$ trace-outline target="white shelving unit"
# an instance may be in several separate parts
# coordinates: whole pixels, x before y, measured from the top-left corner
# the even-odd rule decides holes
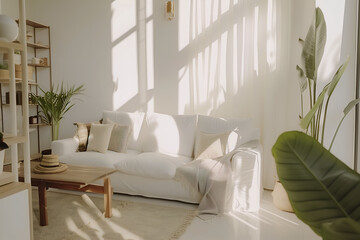
[[[5,185],[0,186],[0,229],[0,239],[12,239],[31,240],[33,239],[32,216],[31,189],[30,184],[19,182],[13,182]]]
[[[8,52],[9,59],[8,64],[9,73],[10,77],[9,81],[10,117],[10,130],[9,135],[4,136],[4,141],[9,145],[11,154],[11,164],[12,162],[11,172],[3,172],[0,176],[0,220],[1,224],[0,235],[0,239],[33,239],[32,212],[31,181],[30,156],[29,127],[28,121],[29,117],[29,107],[22,107],[22,128],[20,133],[18,133],[17,124],[16,95],[16,83],[15,74],[14,51],[21,51],[22,79],[21,87],[22,95],[22,102],[24,106],[28,106],[28,98],[29,88],[27,76],[27,56],[25,0],[19,0],[19,37],[20,43],[12,43],[0,41],[0,48]],[[23,142],[24,168],[24,179],[25,183],[18,182],[18,144]]]
[[[23,143],[24,165],[24,181],[27,183],[31,183],[30,156],[29,129],[28,118],[29,120],[29,111],[28,107],[22,107],[22,130],[20,134],[18,134],[17,123],[16,98],[16,83],[15,74],[14,51],[21,51],[22,78],[22,102],[24,106],[28,106],[28,92],[29,94],[28,85],[27,50],[26,29],[25,0],[19,0],[19,37],[20,43],[13,43],[0,41],[0,48],[4,49],[8,52],[9,60],[8,65],[10,78],[9,80],[10,118],[10,133],[11,137],[5,137],[4,140],[10,147],[12,167],[12,171],[17,182],[18,176],[18,143]]]

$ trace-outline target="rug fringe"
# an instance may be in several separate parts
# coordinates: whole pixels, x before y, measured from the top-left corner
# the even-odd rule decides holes
[[[169,240],[178,240],[185,232],[187,228],[192,222],[195,217],[197,217],[198,213],[196,210],[190,210],[192,211],[188,211],[188,215],[186,216],[184,220],[185,220],[179,227],[168,239]]]

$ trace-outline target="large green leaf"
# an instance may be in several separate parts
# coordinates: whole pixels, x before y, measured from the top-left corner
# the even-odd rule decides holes
[[[328,91],[329,99],[335,89],[338,83],[341,78],[341,77],[346,69],[350,59],[348,56],[347,59],[344,64],[341,65],[335,74],[330,84]]]
[[[350,218],[358,222],[360,221],[360,175],[351,169],[324,148],[320,143],[310,136],[298,131],[282,133],[273,147],[272,152],[276,162],[278,176],[280,180],[287,192],[292,206],[296,214],[301,220],[307,224],[318,234],[322,235],[322,224],[342,218]]]
[[[353,220],[349,218],[342,218],[330,223],[325,223],[323,226],[323,235],[322,235],[324,240],[340,240],[338,239],[347,240],[359,240],[360,238],[360,223]]]
[[[320,8],[316,8],[315,18],[313,23],[309,29],[306,37],[304,43],[302,54],[302,59],[304,66],[306,78],[312,79],[316,81],[317,70],[322,58],[324,51],[326,40],[326,24],[323,13]]]

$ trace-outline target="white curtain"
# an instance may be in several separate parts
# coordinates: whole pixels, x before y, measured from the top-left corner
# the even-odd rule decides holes
[[[297,46],[297,39],[304,36],[310,23],[314,7],[314,1],[264,0],[211,0],[186,1],[182,0],[179,4],[179,51],[184,53],[188,59],[179,72],[179,113],[198,113],[233,118],[243,117],[252,119],[255,125],[261,129],[263,149],[263,184],[265,188],[272,188],[276,177],[275,165],[271,153],[271,149],[279,134],[286,130],[298,128],[299,94],[295,68],[300,54],[300,46]]]

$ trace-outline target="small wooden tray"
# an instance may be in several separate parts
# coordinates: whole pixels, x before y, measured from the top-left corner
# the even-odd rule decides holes
[[[4,173],[0,174],[0,186],[2,186],[15,181],[15,175],[13,173],[9,172],[2,172]]]

